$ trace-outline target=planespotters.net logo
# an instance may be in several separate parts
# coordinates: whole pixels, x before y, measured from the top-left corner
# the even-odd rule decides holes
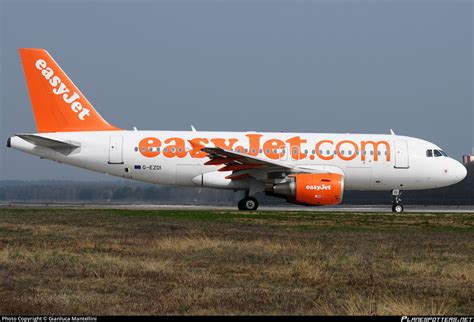
[[[71,110],[78,115],[79,120],[83,121],[87,115],[89,117],[90,110],[82,106],[81,102],[78,101],[80,98],[79,94],[75,92],[71,93],[70,89],[64,83],[59,76],[53,74],[55,74],[52,68],[48,67],[46,61],[42,59],[38,59],[35,64],[36,67],[53,88],[52,91],[55,95],[62,95],[62,99],[66,104],[70,105]]]
[[[474,317],[470,316],[466,317],[456,316],[447,317],[449,316],[444,317],[436,316],[416,316],[410,317],[406,316],[402,316],[401,321],[402,322],[474,322]]]

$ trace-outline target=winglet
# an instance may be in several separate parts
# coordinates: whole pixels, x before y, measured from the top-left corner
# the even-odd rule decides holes
[[[197,131],[193,125],[191,125],[191,129],[193,132],[197,132]]]
[[[392,135],[396,135],[392,129],[390,129],[391,136]]]

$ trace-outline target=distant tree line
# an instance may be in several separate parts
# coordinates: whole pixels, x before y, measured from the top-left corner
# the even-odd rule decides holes
[[[104,182],[51,181],[2,181],[0,184],[0,202],[49,202],[53,203],[70,202],[119,203],[147,203],[151,204],[182,203],[186,204],[213,203],[224,204],[231,203],[243,194],[213,189],[193,188],[170,186],[156,185],[126,181]]]
[[[25,202],[34,203],[105,203],[128,204],[133,203],[156,204],[199,204],[233,205],[242,198],[243,193],[223,190],[155,185],[121,180],[110,182],[45,181],[0,181],[0,202],[5,203]],[[418,191],[406,191],[403,196],[403,203],[408,204],[470,205],[474,204],[474,164],[469,164],[468,169],[468,175],[465,180],[455,185],[443,188]],[[343,204],[390,204],[391,197],[390,192],[350,191],[345,191]],[[286,204],[285,200],[262,195],[258,197],[262,205],[281,205]]]

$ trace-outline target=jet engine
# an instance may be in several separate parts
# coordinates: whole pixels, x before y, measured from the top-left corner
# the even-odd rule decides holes
[[[344,179],[342,175],[333,173],[325,173],[323,174],[297,174],[287,176],[285,181],[280,183],[274,184],[270,187],[267,188],[267,194],[286,198],[288,202],[306,205],[335,205],[340,203],[343,199],[344,185]]]

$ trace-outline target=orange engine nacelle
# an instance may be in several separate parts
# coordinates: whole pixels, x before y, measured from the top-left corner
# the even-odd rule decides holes
[[[327,174],[301,174],[291,175],[286,178],[289,180],[283,183],[277,184],[272,187],[272,194],[286,197],[289,202],[307,205],[333,205],[338,204],[342,201],[344,189],[344,183],[343,176],[339,174],[329,173]]]

